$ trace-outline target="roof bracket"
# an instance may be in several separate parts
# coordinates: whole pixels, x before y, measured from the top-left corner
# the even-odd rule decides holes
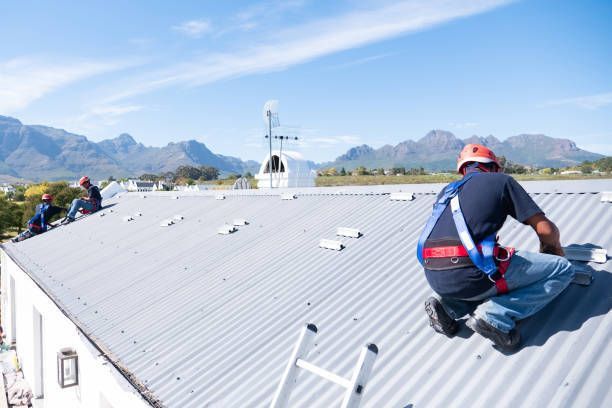
[[[332,240],[326,239],[321,239],[319,245],[319,247],[332,250],[341,251],[344,247],[344,246],[341,241]]]
[[[612,191],[605,191],[601,193],[601,202],[612,202]]]
[[[237,231],[237,228],[233,225],[229,225],[227,224],[223,226],[219,228],[218,228],[217,232],[218,234],[227,235],[231,234]]]
[[[415,194],[412,192],[395,192],[390,194],[390,200],[397,201],[411,201],[415,199]]]
[[[603,248],[599,247],[589,247],[575,246],[570,246],[562,248],[564,249],[566,259],[571,260],[587,262],[606,263],[607,261],[607,250]]]
[[[281,200],[293,200],[297,198],[297,196],[295,194],[291,193],[285,193],[281,194]]]
[[[338,227],[337,230],[336,235],[341,236],[353,238],[359,238],[363,235],[359,229],[353,228],[342,227]]]

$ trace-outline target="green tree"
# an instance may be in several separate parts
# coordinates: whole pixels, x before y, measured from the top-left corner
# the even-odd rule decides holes
[[[206,180],[217,180],[219,176],[220,173],[218,169],[214,167],[210,166],[201,166],[199,170],[200,170],[200,177],[201,177]]]
[[[367,169],[363,166],[359,166],[352,172],[355,174],[360,176],[365,175],[369,175],[369,173]]]
[[[21,206],[15,203],[10,201],[3,195],[0,196],[0,237],[7,233],[9,229],[14,229],[21,230],[22,226],[22,222],[23,210]]]
[[[187,179],[196,180],[202,177],[202,172],[201,168],[198,168],[193,166],[183,165],[185,166],[180,166],[176,169],[175,174],[177,178],[183,178]]]
[[[342,167],[339,174],[341,176],[346,176],[347,174],[347,173],[344,167]]]

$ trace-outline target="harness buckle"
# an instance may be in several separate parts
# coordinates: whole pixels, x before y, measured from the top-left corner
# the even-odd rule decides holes
[[[509,261],[512,255],[510,251],[507,248],[500,246],[498,248],[497,254],[495,255],[495,259],[500,262],[505,262]],[[504,258],[500,258],[499,255],[502,250],[505,252],[505,256]]]

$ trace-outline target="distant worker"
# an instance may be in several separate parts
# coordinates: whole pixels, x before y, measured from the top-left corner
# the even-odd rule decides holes
[[[82,197],[79,199],[74,199],[66,217],[62,222],[63,225],[74,221],[78,211],[84,214],[92,213],[98,211],[102,205],[102,198],[98,187],[92,184],[88,176],[83,176],[79,181],[79,185],[87,191],[87,196]]]
[[[12,242],[19,242],[45,232],[53,226],[50,224],[51,218],[55,215],[67,210],[66,209],[52,205],[53,197],[49,194],[42,194],[42,203],[37,205],[35,211],[35,215],[27,222],[27,229],[16,237],[12,239]]]
[[[451,337],[458,331],[457,319],[471,313],[466,325],[472,330],[489,339],[502,351],[512,351],[520,346],[520,335],[514,323],[538,312],[564,290],[573,279],[574,270],[570,262],[563,257],[559,230],[519,184],[511,177],[501,173],[501,166],[494,153],[486,147],[478,144],[467,144],[458,157],[457,170],[464,177],[445,187],[439,194],[430,217],[418,241],[417,256],[424,268],[427,280],[438,296],[428,298],[424,305],[431,325],[435,331]],[[540,240],[540,254],[500,246],[496,238],[508,215],[533,228]]]
[[[10,345],[4,342],[5,335],[4,334],[2,326],[0,326],[0,352],[2,352],[10,350]]]

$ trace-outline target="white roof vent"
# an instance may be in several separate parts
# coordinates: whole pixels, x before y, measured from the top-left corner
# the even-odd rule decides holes
[[[362,236],[363,235],[359,229],[353,228],[342,227],[338,227],[337,230],[336,235],[341,236],[353,238],[358,238]]]
[[[415,199],[415,197],[414,193],[410,192],[395,192],[390,194],[390,199],[394,201],[411,201]]]
[[[185,218],[181,215],[178,214],[174,216],[173,219],[177,221],[180,221],[184,219]]]
[[[143,194],[139,196],[144,199],[144,198],[148,197],[147,196]]]
[[[234,227],[236,226],[225,224],[227,225],[221,226],[223,227],[218,228],[217,233],[220,234],[224,235],[228,235],[237,231],[238,230]]]
[[[166,227],[170,226],[174,224],[174,221],[171,219],[166,219],[162,221],[161,220],[160,226],[162,227]]]
[[[142,213],[138,211],[136,213],[135,211],[134,217],[141,217],[142,215]]]
[[[284,193],[282,194],[281,195],[281,199],[284,200],[293,200],[297,198],[297,196],[295,194],[291,193]]]
[[[319,245],[319,247],[338,251],[342,250],[345,246],[340,241],[325,239],[321,239]]]
[[[131,216],[124,216],[123,219],[124,223],[125,222],[133,221],[135,219]]]
[[[243,219],[234,219],[233,221],[233,225],[236,226],[244,226],[249,224],[247,220]]]
[[[100,212],[99,217],[104,217],[106,214],[104,212]]]
[[[215,199],[218,200],[225,200],[225,198],[226,198],[224,194],[220,194],[216,195]]]
[[[601,193],[601,202],[612,202],[612,191],[606,191]]]
[[[177,199],[175,200],[179,199],[179,196],[172,196],[171,199]]]

